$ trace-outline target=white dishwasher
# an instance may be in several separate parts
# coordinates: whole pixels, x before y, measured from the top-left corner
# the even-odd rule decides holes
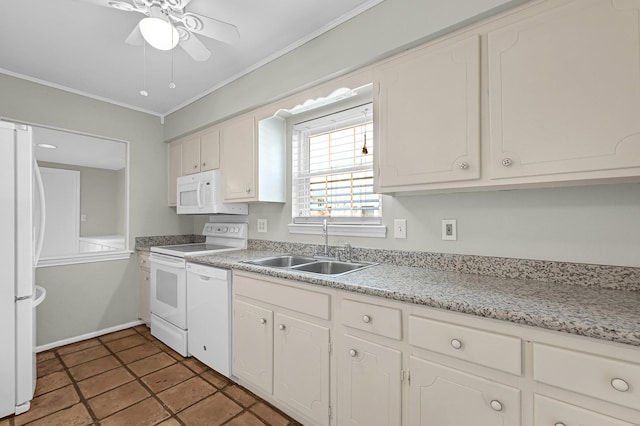
[[[231,373],[231,271],[195,263],[186,263],[187,277],[186,281],[187,295],[188,353],[216,371],[228,377]]]

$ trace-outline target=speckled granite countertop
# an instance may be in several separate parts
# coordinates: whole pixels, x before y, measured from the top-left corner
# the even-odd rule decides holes
[[[640,292],[557,284],[537,281],[495,277],[455,272],[436,271],[426,268],[380,264],[357,272],[335,277],[328,277],[282,269],[263,267],[242,263],[243,261],[282,254],[281,252],[258,250],[240,250],[207,256],[188,256],[189,261],[225,268],[248,271],[343,290],[496,319],[636,346],[640,346]]]

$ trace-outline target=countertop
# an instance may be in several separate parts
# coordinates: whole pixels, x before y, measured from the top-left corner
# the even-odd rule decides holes
[[[454,272],[445,272],[419,267],[399,266],[382,263],[353,273],[332,277],[242,263],[243,261],[283,254],[279,252],[258,250],[239,250],[204,256],[187,256],[188,261],[229,269],[242,270],[306,283],[380,297],[405,302],[506,321],[636,346],[640,346],[640,292],[566,285],[529,280],[503,278]]]

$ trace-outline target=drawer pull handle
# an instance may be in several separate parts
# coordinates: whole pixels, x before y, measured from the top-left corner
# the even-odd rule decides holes
[[[451,342],[450,341],[452,347],[457,350],[458,348],[459,350],[462,346],[462,342],[460,340],[456,339],[452,339]]]
[[[615,378],[611,380],[611,384],[614,389],[621,392],[625,392],[629,390],[629,384],[624,380],[619,378]]]
[[[503,407],[501,403],[497,400],[492,400],[490,403],[491,408],[495,410],[496,411],[502,411],[503,409]]]
[[[265,318],[260,318],[260,324],[266,324],[266,322],[267,322]]]
[[[284,331],[286,327],[285,326],[284,324],[280,324],[279,327],[279,329]]]
[[[362,317],[362,321],[365,323],[370,323],[372,319],[371,318],[369,315],[365,315]]]
[[[554,426],[566,426],[566,424],[562,422],[558,422],[554,423]]]
[[[350,349],[349,351],[349,355],[352,357],[356,357],[357,355],[357,351],[354,349]]]

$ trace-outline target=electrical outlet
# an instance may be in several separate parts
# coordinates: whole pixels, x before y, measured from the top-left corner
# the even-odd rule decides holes
[[[442,220],[442,240],[457,240],[457,221],[454,219],[447,220]]]
[[[407,238],[406,233],[406,219],[395,219],[394,222],[394,238],[401,239],[405,239]]]
[[[267,219],[258,219],[257,222],[257,232],[262,233],[266,233],[267,231]]]

